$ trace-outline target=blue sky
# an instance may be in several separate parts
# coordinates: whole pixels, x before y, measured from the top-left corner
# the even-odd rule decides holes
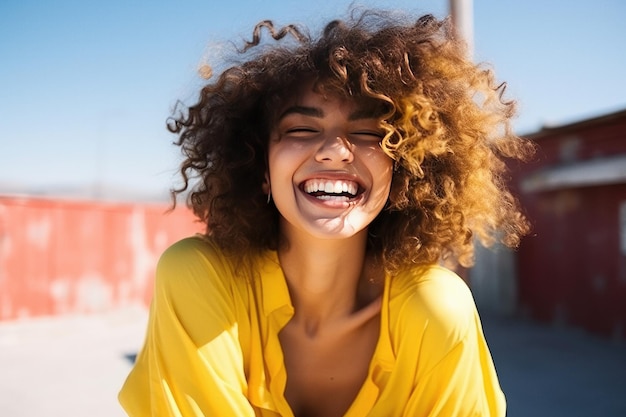
[[[257,21],[269,18],[280,24],[304,23],[314,31],[327,21],[345,13],[351,2],[339,0],[296,1],[248,0],[215,1],[211,0],[112,0],[105,2],[78,0],[1,0],[0,5],[0,184],[19,184],[26,190],[43,190],[59,186],[87,188],[102,184],[134,190],[139,194],[163,193],[176,182],[175,172],[179,162],[178,149],[170,144],[175,138],[165,130],[165,121],[177,99],[189,102],[196,96],[199,84],[196,70],[203,57],[215,56],[220,44],[230,40],[242,41]],[[623,44],[626,40],[626,3],[621,0],[525,0],[473,0],[475,60],[492,63],[499,80],[508,82],[509,96],[520,101],[520,115],[515,124],[519,134],[534,132],[544,125],[560,125],[626,108],[626,55]],[[368,0],[357,4],[445,16],[448,11],[448,0]]]

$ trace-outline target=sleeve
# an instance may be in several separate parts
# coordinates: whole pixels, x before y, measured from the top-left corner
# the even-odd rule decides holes
[[[479,316],[470,289],[458,276],[447,270],[437,269],[419,285],[416,291],[406,304],[403,313],[404,329],[409,331],[404,338],[404,358],[407,363],[413,362],[408,357],[409,345],[408,340],[412,338],[413,354],[415,358],[415,341],[419,339],[414,375],[413,387],[409,394],[403,415],[407,417],[442,417],[446,416],[465,417],[504,417],[506,413],[506,403],[497,378],[496,371],[483,332]]]
[[[233,296],[229,281],[233,277],[220,258],[208,243],[196,238],[190,238],[173,245],[162,255],[157,266],[154,292],[145,343],[119,395],[120,402],[130,417],[157,416],[202,416],[239,417],[256,416],[246,396],[247,386],[244,370],[244,361],[239,339]]]
[[[408,400],[406,409],[405,416],[441,417],[445,416],[466,417],[504,417],[506,413],[506,405],[504,395],[501,391],[492,359],[483,336],[477,316],[476,315],[475,327],[444,356],[430,371],[420,376],[416,388]]]

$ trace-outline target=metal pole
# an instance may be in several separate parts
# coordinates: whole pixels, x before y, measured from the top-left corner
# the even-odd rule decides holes
[[[473,4],[472,0],[450,0],[449,5],[453,23],[457,36],[461,37],[466,42],[467,46],[468,56],[472,59],[474,50],[473,37]]]

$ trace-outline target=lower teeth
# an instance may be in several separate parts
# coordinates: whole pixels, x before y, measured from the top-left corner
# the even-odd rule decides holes
[[[325,195],[322,195],[315,197],[322,200],[332,200],[347,201],[349,200],[348,197],[342,196]]]

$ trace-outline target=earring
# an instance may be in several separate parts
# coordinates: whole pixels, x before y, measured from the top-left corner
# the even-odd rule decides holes
[[[269,204],[271,200],[271,185],[269,175],[269,174],[266,170],[265,175],[265,180],[262,186],[264,192],[265,188],[267,188],[267,200],[266,204],[270,205]]]

